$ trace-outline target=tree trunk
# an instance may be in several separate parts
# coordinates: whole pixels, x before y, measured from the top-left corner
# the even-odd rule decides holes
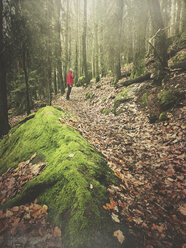
[[[57,94],[57,79],[56,66],[54,69],[54,92],[56,96]]]
[[[77,62],[79,62],[78,58],[79,52],[78,44],[79,34],[79,0],[76,0],[77,17],[76,22],[77,22],[76,25],[76,51],[75,66],[75,81],[77,84],[79,75],[78,71],[79,63]]]
[[[66,0],[67,7],[66,14],[65,33],[65,58],[64,73],[64,81],[66,81],[67,73],[67,69],[69,65],[69,0]]]
[[[122,26],[123,10],[124,5],[123,0],[117,0],[116,4],[117,8],[117,14],[116,19],[117,17],[117,25],[118,31],[117,29],[118,36],[116,42],[116,47],[115,64],[115,82],[117,82],[121,77],[121,63],[120,59],[121,47],[121,36]]]
[[[82,45],[83,61],[83,72],[85,76],[86,81],[88,77],[87,64],[87,60],[86,47],[87,31],[87,0],[84,0],[84,17],[83,30],[82,41]]]
[[[29,89],[28,75],[27,62],[27,51],[26,53],[25,48],[23,48],[23,67],[25,79],[26,93],[26,103],[27,115],[31,114],[30,113],[30,104]]]
[[[159,31],[158,35],[154,36],[155,40],[154,46],[155,50],[155,57],[159,60],[160,64],[158,69],[161,71],[168,65],[167,52],[167,42],[166,31],[164,30],[164,26],[162,17],[161,13],[159,0],[149,0],[149,6],[152,23],[154,35]]]
[[[3,0],[0,0],[0,136],[5,134],[8,133],[8,132],[10,128],[8,121],[8,114],[7,97],[6,78],[6,74],[5,55],[5,49],[3,39]]]
[[[58,34],[57,49],[56,48],[57,53],[56,55],[57,59],[57,63],[58,79],[58,85],[61,91],[62,96],[63,95],[65,91],[65,87],[64,83],[65,81],[63,79],[62,62],[62,53],[61,36],[61,24],[60,20],[61,6],[61,0],[57,0],[57,30]]]

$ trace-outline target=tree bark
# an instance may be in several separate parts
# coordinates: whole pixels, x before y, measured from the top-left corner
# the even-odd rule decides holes
[[[76,0],[77,18],[76,16],[77,19],[76,20],[77,24],[76,22],[76,52],[75,67],[75,81],[76,83],[78,82],[79,72],[78,74],[79,61],[78,57],[79,53],[78,43],[79,35],[79,0]]]
[[[87,56],[86,47],[87,31],[87,0],[84,0],[84,15],[83,30],[82,41],[82,45],[83,61],[83,72],[85,76],[85,80],[87,80],[88,76],[87,65]]]
[[[5,56],[5,49],[3,39],[3,0],[0,0],[0,136],[6,134],[10,128],[9,124],[8,123],[8,115],[7,96],[6,79],[6,75]]]
[[[30,113],[30,104],[29,89],[28,75],[27,62],[27,55],[24,47],[23,49],[23,67],[25,79],[26,93],[26,104],[27,108],[26,106],[27,111],[27,115],[31,114]]]
[[[56,66],[54,69],[54,92],[56,96],[57,94],[57,79]]]
[[[118,0],[116,1],[117,13],[117,17],[116,15],[117,21],[117,25],[118,31],[117,29],[118,36],[116,42],[116,47],[115,64],[115,77],[116,83],[121,77],[121,63],[120,59],[121,47],[121,35],[122,25],[123,11],[124,5],[123,0]]]
[[[141,83],[147,80],[150,80],[151,74],[152,73],[147,73],[137,78],[129,80],[122,82],[119,86],[118,84],[117,88],[124,86],[128,86],[136,83]]]
[[[159,69],[161,70],[168,66],[167,51],[167,40],[166,33],[165,33],[163,21],[161,13],[159,0],[149,0],[149,6],[152,23],[154,33],[155,35],[158,31],[158,35],[155,38],[155,42],[154,46],[156,51],[155,54],[155,56],[160,63]]]
[[[62,53],[61,36],[61,25],[60,21],[61,5],[61,0],[57,0],[57,30],[58,34],[57,49],[57,55],[56,53],[57,59],[57,63],[58,79],[58,85],[61,91],[62,96],[63,95],[65,91],[65,87],[64,83],[65,81],[63,79],[62,62]]]

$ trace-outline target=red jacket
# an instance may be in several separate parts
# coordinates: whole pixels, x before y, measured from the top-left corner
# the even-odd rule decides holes
[[[67,84],[71,86],[73,85],[73,79],[72,72],[69,72],[67,76]]]

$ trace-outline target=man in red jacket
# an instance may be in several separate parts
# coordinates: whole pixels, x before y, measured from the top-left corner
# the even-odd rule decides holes
[[[70,99],[70,95],[73,83],[72,69],[70,69],[68,74],[67,77],[67,84],[68,88],[66,98],[68,101]]]

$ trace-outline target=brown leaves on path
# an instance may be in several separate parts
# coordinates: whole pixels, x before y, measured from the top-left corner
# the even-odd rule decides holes
[[[35,247],[58,247],[62,248],[61,234],[61,230],[57,227],[55,227],[47,222],[46,218],[47,214],[47,206],[45,205],[42,206],[38,204],[36,199],[35,202],[30,204],[31,205],[26,205],[16,206],[10,209],[6,210],[6,212],[0,211],[0,247],[5,247],[9,248],[16,247],[26,247],[30,248]]]
[[[0,177],[0,201],[2,205],[6,200],[13,198],[22,188],[28,181],[35,177],[39,175],[47,163],[43,162],[39,162],[35,164],[32,164],[32,160],[36,157],[36,153],[32,155],[30,159],[24,162],[19,163],[17,168],[15,169],[11,169],[9,170],[1,176]]]
[[[16,247],[25,247],[29,248],[36,247],[54,247],[54,248],[58,247],[62,248],[61,234],[61,230],[57,227],[54,226],[47,221],[47,214],[48,207],[45,205],[42,206],[38,204],[36,199],[34,202],[29,205],[14,206],[10,209],[8,209],[4,212],[0,209],[0,247],[5,247],[9,248]],[[13,198],[22,188],[28,181],[35,177],[39,175],[46,165],[46,163],[40,162],[36,163],[32,163],[32,160],[36,157],[36,153],[31,156],[31,158],[24,162],[19,162],[17,169],[10,169],[0,177],[0,200],[2,205],[6,200]]]
[[[183,230],[184,226],[183,218],[185,214],[185,208],[184,201],[186,192],[185,187],[184,174],[186,170],[185,155],[185,136],[186,132],[185,119],[185,107],[180,107],[175,115],[169,114],[169,120],[164,122],[154,124],[150,124],[146,115],[138,107],[136,97],[120,106],[121,114],[116,116],[111,112],[107,115],[102,114],[102,109],[112,109],[114,104],[114,98],[118,92],[105,78],[101,80],[99,88],[95,86],[87,89],[77,88],[73,88],[71,99],[73,99],[68,102],[62,98],[58,100],[54,103],[71,112],[78,118],[79,130],[86,139],[98,150],[104,155],[110,167],[121,182],[119,188],[111,184],[108,189],[110,197],[110,202],[106,203],[103,207],[111,216],[113,220],[122,224],[127,222],[132,233],[141,241],[138,247],[156,247],[163,248],[182,247],[184,244],[184,234]],[[83,101],[87,91],[95,94],[94,98],[87,101]]]

